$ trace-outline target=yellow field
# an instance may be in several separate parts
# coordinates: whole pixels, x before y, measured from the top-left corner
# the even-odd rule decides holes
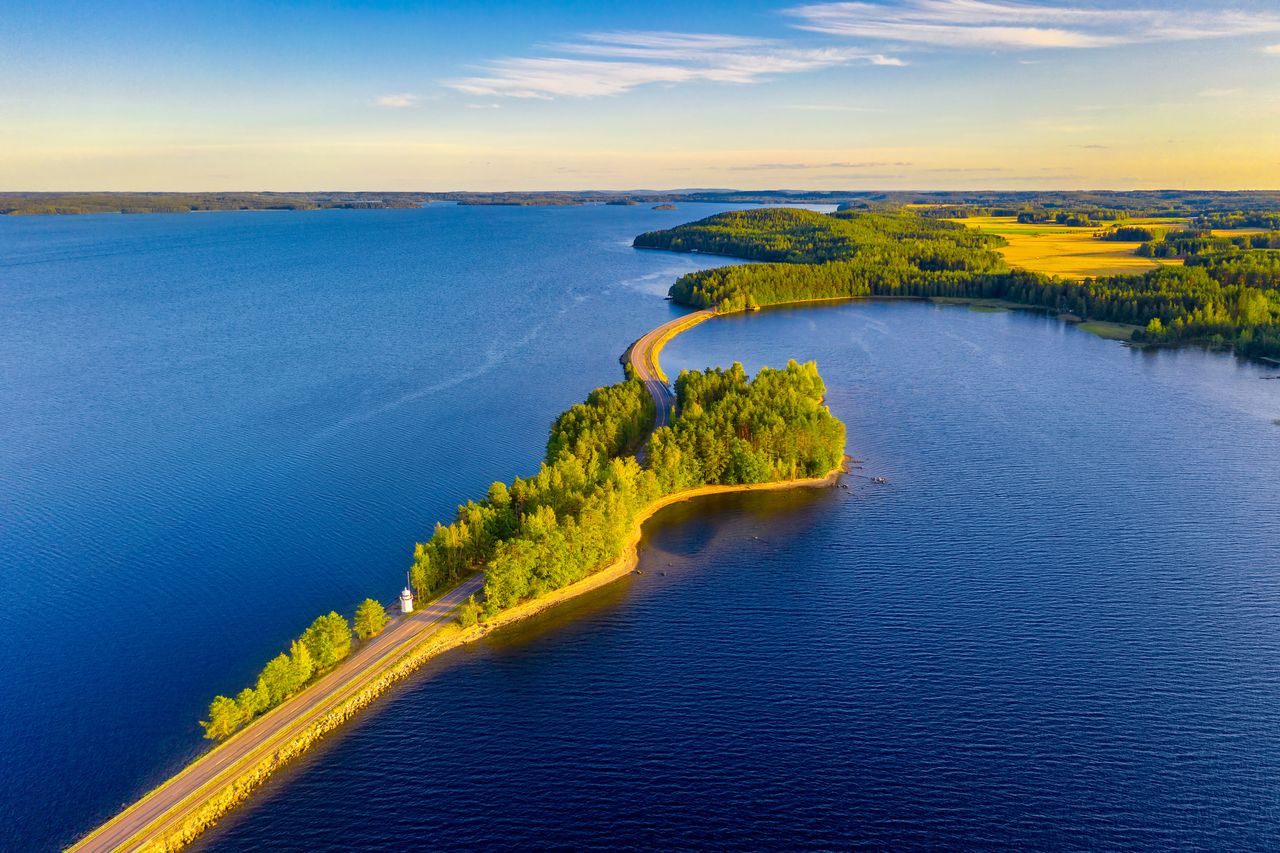
[[[972,217],[954,220],[969,227],[998,234],[1006,238],[1010,244],[998,250],[1011,266],[1077,280],[1091,276],[1144,272],[1160,264],[1181,263],[1175,260],[1158,260],[1140,257],[1132,254],[1142,244],[1135,242],[1111,242],[1094,239],[1096,229],[1044,224],[1019,224],[1014,217]],[[1125,225],[1141,225],[1167,229],[1181,225],[1181,220],[1135,218],[1119,223]]]

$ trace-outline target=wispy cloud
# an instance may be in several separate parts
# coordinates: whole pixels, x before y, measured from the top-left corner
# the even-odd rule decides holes
[[[1263,48],[1263,51],[1268,54],[1275,55],[1280,55],[1280,44],[1273,44],[1275,45],[1270,45]]]
[[[397,93],[382,95],[376,98],[374,102],[375,106],[386,108],[406,108],[415,106],[419,100],[419,96],[411,93]]]
[[[744,84],[774,76],[849,64],[904,65],[901,59],[849,47],[798,47],[771,40],[728,35],[663,32],[606,32],[586,34],[574,42],[552,45],[549,50],[560,55],[498,59],[484,65],[480,75],[444,81],[444,85],[470,95],[523,98],[590,97],[616,95],[644,85],[709,81]]]
[[[952,48],[1004,48],[1027,49],[1060,48],[1097,48],[1146,41],[1173,41],[1280,32],[1280,13],[1218,8],[1087,8],[1059,3],[1030,3],[1017,0],[899,0],[890,3],[842,2],[803,5],[788,10],[801,29],[867,40],[900,42]]]

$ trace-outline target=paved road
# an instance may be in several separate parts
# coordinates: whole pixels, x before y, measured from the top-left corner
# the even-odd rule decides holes
[[[630,350],[629,361],[635,375],[642,380],[655,402],[657,410],[655,428],[669,425],[671,408],[676,404],[675,394],[664,378],[654,350],[678,328],[695,325],[714,315],[709,311],[699,311],[675,319],[655,328],[637,340]]]
[[[419,641],[425,639],[447,623],[456,607],[483,587],[483,574],[477,574],[410,616],[393,622],[380,636],[365,645],[332,672],[180,772],[163,787],[147,795],[73,846],[72,851],[134,851],[155,842],[209,797],[289,739],[381,675]],[[669,425],[675,396],[663,376],[654,351],[679,328],[692,326],[713,315],[704,311],[680,317],[650,331],[636,342],[629,355],[635,375],[643,381],[656,403],[656,427]]]
[[[337,668],[299,694],[262,717],[172,778],[163,788],[149,794],[73,846],[73,851],[133,851],[154,843],[208,797],[293,736],[385,672],[414,645],[434,633],[449,621],[455,608],[483,587],[483,574],[477,573],[443,596],[407,617],[394,620],[381,635],[364,645]]]

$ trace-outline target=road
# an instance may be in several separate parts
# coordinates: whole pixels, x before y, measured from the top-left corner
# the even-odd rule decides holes
[[[455,608],[483,587],[483,575],[478,573],[408,617],[394,620],[380,636],[360,647],[350,658],[312,685],[186,767],[168,781],[76,843],[70,850],[86,853],[139,850],[156,843],[182,824],[184,819],[282,745],[382,675],[418,643],[432,635],[449,621]],[[655,427],[670,425],[670,415],[676,400],[657,359],[663,345],[680,332],[714,316],[712,312],[702,311],[679,317],[648,332],[631,347],[629,359],[635,375],[642,380],[656,403]]]
[[[664,344],[678,333],[714,316],[712,311],[699,311],[672,320],[650,331],[635,342],[629,351],[629,361],[635,376],[642,380],[656,404],[655,428],[670,425],[671,408],[676,404],[676,398],[661,369],[658,359],[658,354]]]
[[[477,573],[444,595],[409,616],[396,619],[380,635],[364,645],[338,667],[294,697],[262,717],[175,775],[162,787],[150,793],[70,848],[75,851],[129,851],[142,849],[164,837],[167,832],[180,825],[184,817],[201,806],[206,799],[258,763],[263,758],[377,678],[419,642],[432,635],[450,620],[455,609],[483,586],[483,574]]]

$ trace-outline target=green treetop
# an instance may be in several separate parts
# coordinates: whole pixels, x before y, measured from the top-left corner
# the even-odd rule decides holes
[[[206,739],[217,740],[225,739],[237,730],[245,719],[244,713],[235,700],[220,695],[214,698],[209,710],[209,720],[200,722]]]
[[[351,627],[345,618],[335,612],[330,613],[317,618],[302,636],[302,641],[307,647],[318,669],[327,669],[348,656],[351,645]]]
[[[367,598],[358,607],[355,616],[354,626],[357,637],[363,640],[379,635],[388,623],[389,619],[383,605],[371,598]]]

